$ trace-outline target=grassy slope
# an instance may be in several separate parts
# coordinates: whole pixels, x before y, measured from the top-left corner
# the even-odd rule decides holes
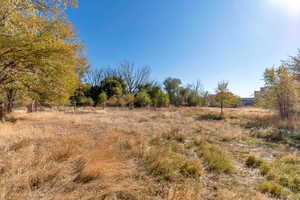
[[[216,199],[222,200],[231,199],[257,200],[270,199],[299,199],[297,188],[298,180],[281,179],[300,176],[300,174],[288,174],[298,167],[299,152],[296,140],[279,138],[270,140],[269,134],[274,131],[269,125],[265,127],[261,124],[257,124],[257,118],[265,119],[272,115],[268,111],[256,109],[226,109],[227,116],[226,120],[210,120],[202,116],[208,113],[213,114],[218,112],[214,109],[192,108],[181,108],[179,109],[143,110],[110,109],[104,110],[84,110],[75,114],[68,112],[44,112],[29,114],[15,113],[16,122],[0,124],[0,199],[11,200],[37,199],[72,200],[81,199],[85,200],[100,199],[107,200],[121,199],[125,200],[146,199],[190,200],[195,199],[211,200]],[[273,167],[266,173],[262,173],[262,162],[269,166],[278,166],[283,163],[282,167]],[[249,161],[249,156],[253,156],[262,161],[255,165],[253,159]],[[283,160],[287,154],[291,154],[287,161]],[[282,174],[272,178],[273,173]]]

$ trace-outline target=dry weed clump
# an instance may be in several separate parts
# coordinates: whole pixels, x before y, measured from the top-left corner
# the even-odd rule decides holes
[[[171,200],[190,200],[201,199],[202,192],[202,188],[196,185],[192,182],[185,182],[187,183],[180,184],[173,186],[168,189],[166,198],[164,199]]]
[[[188,159],[182,155],[181,155],[170,150],[162,147],[158,148],[160,149],[151,150],[148,154],[145,159],[145,167],[148,173],[156,177],[161,181],[176,181],[181,180],[185,178],[195,178],[199,177],[202,173],[202,166],[200,161],[195,159],[195,160]]]
[[[95,179],[100,178],[104,180],[108,177],[110,178],[117,177],[115,178],[120,177],[129,176],[132,171],[134,167],[120,156],[118,151],[114,149],[100,147],[90,151],[85,157],[86,161],[87,160],[83,167],[74,181],[77,182],[82,183],[86,183]]]
[[[219,200],[226,200],[239,199],[237,194],[234,192],[227,189],[220,189],[222,190],[218,190],[216,199]]]

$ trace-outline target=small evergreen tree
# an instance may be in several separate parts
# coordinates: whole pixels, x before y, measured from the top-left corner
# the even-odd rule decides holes
[[[151,103],[151,99],[147,92],[145,91],[141,91],[139,92],[138,92],[135,98],[135,105],[138,107],[145,107],[150,105]]]

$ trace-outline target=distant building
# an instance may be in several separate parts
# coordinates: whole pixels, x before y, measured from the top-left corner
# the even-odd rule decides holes
[[[242,105],[247,106],[252,106],[256,103],[256,99],[254,98],[241,98]]]
[[[257,99],[261,96],[262,96],[262,94],[266,92],[267,88],[268,87],[261,87],[259,91],[255,91],[254,94],[254,98]]]

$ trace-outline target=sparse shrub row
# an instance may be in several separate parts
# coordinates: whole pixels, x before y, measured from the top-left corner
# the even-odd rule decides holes
[[[194,178],[202,174],[198,172],[202,171],[203,166],[201,164],[200,160],[203,160],[206,165],[206,168],[210,171],[220,173],[232,173],[234,169],[232,162],[225,150],[220,147],[216,145],[205,142],[197,142],[193,140],[187,143],[185,141],[189,141],[186,134],[181,133],[179,129],[175,129],[161,135],[160,137],[156,137],[150,141],[151,148],[157,150],[151,150],[147,156],[145,160],[145,166],[148,172],[153,175],[157,176],[161,180],[165,180],[169,181],[178,180],[182,177],[192,177]],[[195,159],[191,160],[186,157],[191,156],[191,152],[195,152],[199,159]]]

